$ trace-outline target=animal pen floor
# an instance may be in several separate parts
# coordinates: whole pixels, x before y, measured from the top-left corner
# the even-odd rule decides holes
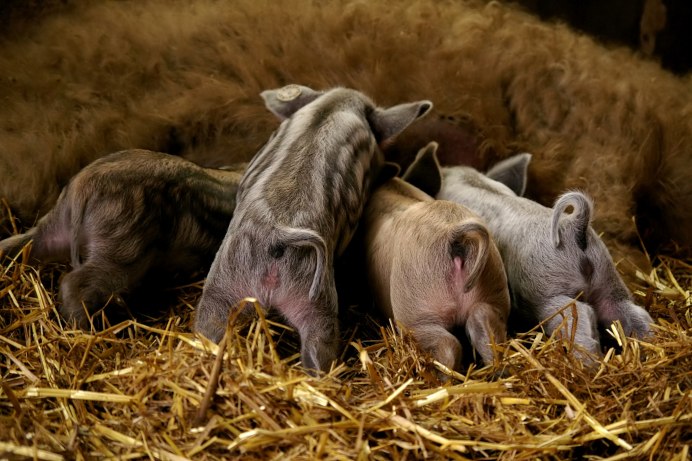
[[[0,458],[52,460],[111,457],[122,459],[340,459],[621,459],[688,460],[692,437],[692,265],[677,259],[657,259],[656,270],[634,288],[636,299],[656,318],[655,337],[646,342],[624,338],[616,328],[612,333],[622,349],[610,349],[594,368],[586,368],[557,340],[533,331],[500,345],[504,356],[497,365],[504,373],[501,378],[494,370],[472,368],[463,375],[451,373],[447,383],[438,382],[438,367],[427,357],[418,353],[411,339],[379,325],[367,316],[344,333],[343,361],[327,375],[317,378],[306,375],[299,366],[298,339],[287,327],[261,318],[246,332],[232,331],[220,347],[192,335],[189,328],[201,283],[175,290],[176,306],[158,318],[123,321],[96,332],[73,331],[64,324],[55,307],[60,268],[29,266],[20,258],[0,268]]]

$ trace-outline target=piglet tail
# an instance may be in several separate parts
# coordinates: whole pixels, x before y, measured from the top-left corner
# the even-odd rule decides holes
[[[592,200],[581,192],[574,191],[566,193],[560,196],[555,203],[552,219],[552,238],[554,246],[558,248],[564,240],[565,231],[573,234],[575,242],[582,251],[586,251],[588,230],[593,208]],[[565,215],[566,210],[571,207],[573,211],[569,214]]]
[[[482,223],[475,221],[467,221],[459,225],[452,230],[451,240],[451,255],[456,264],[460,264],[460,268],[466,268],[467,272],[467,279],[464,285],[464,292],[467,292],[473,288],[477,282],[480,275],[483,271],[489,256],[490,238],[487,228]]]
[[[320,289],[325,275],[325,267],[330,267],[330,263],[327,259],[329,254],[327,250],[327,246],[323,238],[314,230],[303,228],[278,227],[280,242],[286,246],[299,247],[309,246],[313,248],[316,253],[316,265],[312,283],[309,294],[309,299],[314,301]]]

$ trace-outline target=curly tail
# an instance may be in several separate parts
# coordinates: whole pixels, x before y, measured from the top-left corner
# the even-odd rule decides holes
[[[453,229],[450,240],[452,258],[460,258],[463,265],[467,267],[468,277],[464,286],[464,292],[467,292],[473,288],[477,282],[480,275],[483,271],[489,256],[490,236],[486,227],[481,223],[477,221],[468,221],[462,223]]]
[[[305,228],[277,227],[280,241],[288,246],[299,247],[311,247],[316,251],[317,261],[312,283],[309,294],[309,299],[314,300],[318,293],[324,279],[325,272],[325,268],[329,266],[330,255],[329,255],[325,241],[316,231]]]
[[[572,234],[577,244],[582,251],[586,250],[587,244],[588,227],[590,222],[593,209],[593,204],[590,198],[583,193],[574,191],[565,193],[557,199],[553,208],[552,225],[552,237],[553,243],[556,248],[560,246],[565,240],[565,233]],[[563,214],[568,207],[572,207],[572,212],[567,215]]]

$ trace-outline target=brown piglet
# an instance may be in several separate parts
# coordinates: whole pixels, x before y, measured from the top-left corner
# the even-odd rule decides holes
[[[385,314],[410,331],[421,348],[431,353],[435,359],[450,369],[460,370],[462,356],[461,343],[451,330],[463,326],[471,343],[486,365],[494,362],[493,344],[505,341],[510,303],[506,276],[500,254],[482,220],[463,206],[447,201],[436,200],[416,187],[399,178],[392,178],[374,191],[364,214],[367,271],[376,304]],[[430,143],[420,151],[415,161],[404,175],[405,179],[417,174],[418,165],[431,161],[435,162],[436,143]],[[440,177],[436,182],[439,189]]]
[[[55,206],[27,232],[0,241],[0,257],[13,256],[31,241],[31,259],[41,262],[71,262],[72,270],[63,277],[60,284],[61,312],[67,320],[84,329],[90,328],[90,316],[113,298],[131,291],[154,276],[166,283],[174,279],[187,279],[197,273],[203,273],[208,269],[225,234],[235,207],[235,197],[245,164],[239,164],[223,169],[204,168],[176,156],[144,150],[127,150],[110,154],[91,163],[73,177],[63,190]]]

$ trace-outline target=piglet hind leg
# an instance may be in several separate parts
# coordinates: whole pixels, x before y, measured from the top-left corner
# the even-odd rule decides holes
[[[61,300],[61,312],[68,322],[74,322],[76,326],[84,330],[89,330],[92,322],[90,316],[99,309],[105,307],[112,298],[127,288],[130,275],[118,268],[101,265],[97,266],[88,263],[82,265],[65,275],[61,282],[60,296]]]
[[[648,339],[652,334],[651,324],[653,324],[653,320],[647,311],[642,307],[635,304],[626,298],[621,300],[612,302],[600,302],[597,307],[597,312],[599,327],[602,336],[607,342],[612,344],[612,341],[607,341],[608,335],[605,330],[610,329],[614,321],[619,321],[626,336],[630,336],[639,339]]]
[[[433,358],[449,369],[457,371],[461,371],[462,351],[462,347],[460,342],[456,336],[439,324],[433,323],[418,323],[410,325],[403,325],[411,331],[419,347],[424,351],[432,355]]]
[[[600,356],[600,346],[596,315],[593,308],[588,304],[566,296],[556,296],[545,303],[539,314],[539,318],[544,321],[543,326],[549,335],[555,335],[571,341],[582,349],[586,354],[577,351],[576,355],[580,357],[585,364],[591,364],[594,358],[590,355]]]
[[[328,372],[332,364],[337,360],[340,340],[340,334],[336,315],[330,316],[325,316],[317,314],[313,318],[310,324],[297,327],[300,336],[301,346],[301,359],[303,366],[309,373],[314,375],[317,371]]]
[[[243,326],[250,324],[255,317],[254,303],[244,302],[242,298],[235,297],[230,295],[223,290],[206,284],[195,315],[194,331],[203,335],[215,343],[219,343],[225,334],[229,319],[233,319],[235,325]]]
[[[316,296],[312,300],[307,293],[295,294],[286,298],[280,303],[274,306],[288,324],[295,328],[299,334],[301,346],[301,359],[303,367],[308,373],[315,375],[319,372],[328,372],[338,357],[340,342],[341,341],[338,317],[338,302],[335,284],[331,275],[327,273],[327,278]]]
[[[468,317],[466,321],[465,327],[469,340],[471,344],[481,357],[485,365],[493,365],[495,356],[493,345],[505,342],[507,335],[507,315],[500,313],[497,309],[490,305],[485,303],[477,303],[470,308]]]

